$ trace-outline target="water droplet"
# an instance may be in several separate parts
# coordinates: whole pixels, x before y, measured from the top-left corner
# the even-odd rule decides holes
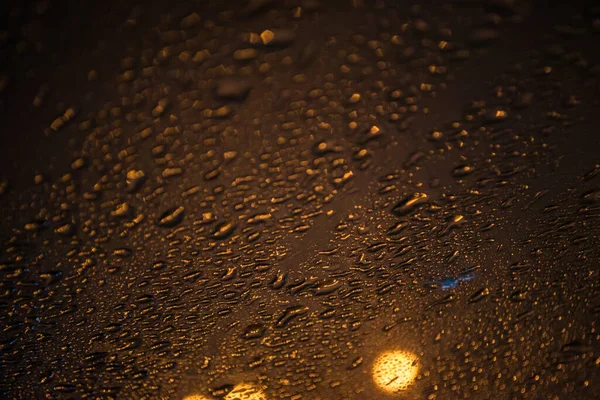
[[[173,227],[179,224],[183,221],[184,215],[184,206],[174,207],[169,209],[162,213],[160,217],[158,218],[157,225],[163,227]]]
[[[408,196],[395,205],[392,210],[393,213],[398,216],[402,216],[407,215],[413,212],[421,206],[427,202],[428,196],[424,193],[415,193]]]
[[[453,170],[452,175],[457,178],[463,177],[469,175],[473,172],[474,168],[471,165],[465,164],[458,166]]]
[[[233,234],[237,225],[234,221],[225,221],[219,223],[216,225],[212,235],[213,239],[222,240],[226,239]]]
[[[131,170],[127,172],[127,190],[130,192],[134,192],[138,190],[143,184],[146,178],[144,172],[140,170]]]
[[[301,315],[305,315],[308,311],[308,307],[304,306],[298,306],[294,306],[288,307],[278,319],[276,323],[275,322],[275,327],[282,328],[289,324],[293,320],[301,316]]]
[[[266,331],[266,327],[262,324],[254,324],[247,326],[242,334],[242,338],[247,339],[256,339],[261,337],[264,336],[264,335]]]
[[[583,194],[582,198],[582,202],[591,204],[598,203],[600,202],[600,190],[593,190],[587,192]]]

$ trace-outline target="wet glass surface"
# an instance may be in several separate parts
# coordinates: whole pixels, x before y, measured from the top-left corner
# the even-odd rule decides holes
[[[600,8],[594,2],[478,1],[320,1],[314,0],[59,2],[40,0],[2,3],[0,34],[0,194],[2,225],[0,232],[0,396],[4,399],[438,399],[594,399],[600,397],[600,268],[600,146],[599,142]]]

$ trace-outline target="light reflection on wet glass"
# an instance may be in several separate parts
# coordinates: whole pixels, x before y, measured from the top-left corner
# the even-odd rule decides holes
[[[267,396],[261,388],[255,384],[242,382],[236,385],[231,392],[228,393],[224,398],[224,400],[267,400]],[[199,394],[193,394],[186,397],[182,400],[210,400],[210,398]]]
[[[257,386],[253,384],[249,383],[241,383],[236,385],[232,391],[225,396],[224,400],[267,400],[265,393]]]
[[[415,354],[411,352],[402,350],[391,350],[382,353],[376,358],[372,365],[372,379],[378,389],[390,394],[397,394],[411,389],[419,373],[419,357]],[[223,399],[226,400],[267,400],[268,398],[261,386],[253,383],[241,382],[234,387]],[[213,398],[200,394],[192,394],[183,398],[183,400],[210,400]]]
[[[210,400],[209,398],[201,395],[195,394],[187,396],[182,400]]]
[[[377,358],[373,364],[372,371],[373,379],[378,388],[389,393],[397,393],[409,389],[414,382],[418,374],[419,367],[418,362],[418,358],[415,354],[405,351],[396,350],[383,353]]]

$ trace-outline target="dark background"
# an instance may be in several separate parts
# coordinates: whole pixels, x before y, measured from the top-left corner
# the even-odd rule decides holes
[[[1,213],[0,288],[0,387],[3,398],[180,398],[193,393],[223,399],[240,381],[260,385],[270,398],[357,399],[386,397],[371,382],[371,364],[382,351],[409,350],[419,357],[419,379],[399,398],[590,399],[599,397],[598,274],[600,171],[598,124],[600,9],[591,2],[491,1],[424,2],[306,1],[55,2],[7,1],[0,6],[0,190]],[[249,43],[250,36],[268,29],[275,31],[276,44]],[[256,49],[250,60],[239,60],[238,49]],[[218,91],[228,84],[234,89],[229,98]],[[132,178],[128,171],[143,171],[144,178]],[[191,59],[198,53],[209,54],[202,62]]]

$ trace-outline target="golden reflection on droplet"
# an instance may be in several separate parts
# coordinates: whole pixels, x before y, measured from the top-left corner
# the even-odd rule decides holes
[[[183,400],[210,400],[209,398],[198,394],[193,394],[191,395],[185,396]]]
[[[372,371],[375,384],[381,389],[387,392],[394,393],[408,389],[417,377],[418,371],[418,359],[416,355],[412,353],[404,351],[397,350],[384,353],[375,360]]]
[[[267,400],[265,393],[256,385],[249,383],[240,383],[234,387],[234,389],[225,396],[224,400]]]

